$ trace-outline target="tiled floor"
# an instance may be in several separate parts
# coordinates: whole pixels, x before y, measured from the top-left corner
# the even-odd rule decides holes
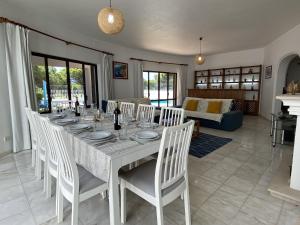
[[[288,203],[270,196],[267,190],[268,185],[278,164],[280,151],[291,151],[291,147],[281,146],[277,150],[274,158],[270,147],[269,122],[257,117],[245,117],[244,127],[234,132],[225,132],[202,128],[202,132],[233,138],[234,141],[219,149],[205,157],[200,159],[193,157],[189,159],[190,194],[192,214],[192,224],[197,225],[295,225],[300,218],[300,207]],[[55,199],[45,199],[42,187],[42,181],[37,181],[30,166],[31,157],[30,152],[22,152],[15,155],[11,154],[0,158],[0,225],[35,225],[39,224],[50,225],[56,224],[55,211]],[[80,204],[79,215],[81,225],[109,225],[108,200],[103,200],[99,196]],[[128,225],[147,225],[156,224],[156,216],[154,208],[144,201],[132,194],[128,193]],[[165,224],[179,225],[184,224],[184,216],[183,201],[178,200],[164,208]],[[70,224],[70,206],[66,204],[65,209],[65,220],[63,224]]]

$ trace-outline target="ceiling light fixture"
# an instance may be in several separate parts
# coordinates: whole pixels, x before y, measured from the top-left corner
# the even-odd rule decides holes
[[[201,43],[203,39],[203,37],[200,37],[199,41],[200,39],[200,53],[196,55],[195,60],[196,64],[201,65],[205,62],[205,58],[202,54],[202,48]]]
[[[122,31],[124,27],[125,23],[122,12],[120,10],[112,8],[111,5],[111,0],[110,1],[110,6],[102,9],[101,10],[98,15],[98,24],[101,30],[105,33],[111,35],[116,34]]]

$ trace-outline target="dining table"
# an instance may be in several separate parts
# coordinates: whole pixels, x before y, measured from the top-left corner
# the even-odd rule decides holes
[[[101,122],[95,122],[92,120],[87,120],[82,117],[79,118],[77,124],[91,124],[91,129],[78,132],[75,132],[69,128],[73,125],[71,124],[64,126],[66,133],[66,142],[73,153],[76,163],[82,166],[96,177],[108,183],[108,197],[109,203],[110,225],[121,225],[120,214],[119,187],[119,170],[124,166],[129,165],[154,154],[158,152],[160,143],[160,139],[163,129],[163,127],[156,124],[147,128],[141,128],[138,122],[134,121],[130,121],[126,127],[127,132],[124,132],[124,126],[122,126],[121,130],[114,130],[112,115],[106,115]],[[90,132],[100,131],[98,130],[110,131],[115,137],[109,141],[102,143],[98,143],[85,138]],[[135,138],[135,134],[142,130],[147,130],[156,131],[160,137],[150,141],[142,141]],[[73,114],[68,114],[67,118],[73,118]],[[55,119],[51,121],[57,124]]]

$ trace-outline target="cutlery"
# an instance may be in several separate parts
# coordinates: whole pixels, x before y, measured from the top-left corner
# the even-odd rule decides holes
[[[96,146],[100,146],[110,142],[113,143],[117,141],[117,139],[115,138],[113,139],[112,139],[100,142],[96,142],[96,143],[92,145]]]

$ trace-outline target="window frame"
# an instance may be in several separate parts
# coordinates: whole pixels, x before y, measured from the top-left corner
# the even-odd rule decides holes
[[[144,73],[147,73],[147,77],[148,89],[147,87],[148,94],[147,98],[149,98],[151,102],[153,101],[157,101],[158,103],[158,108],[161,108],[160,103],[160,101],[167,101],[167,106],[169,106],[169,100],[173,100],[174,104],[172,105],[175,106],[177,105],[177,73],[175,72],[153,71],[155,70],[146,70],[144,71],[143,72],[143,82],[144,80]],[[158,85],[158,99],[150,99],[150,89],[149,74],[152,73],[158,73],[158,82],[157,87]],[[161,74],[167,74],[167,98],[161,99],[160,96],[161,87],[160,84],[160,78]],[[169,81],[170,75],[171,73],[174,78],[173,79],[173,98],[169,98]],[[143,89],[144,91],[144,88]],[[145,98],[145,95],[144,96]]]
[[[99,106],[98,78],[97,69],[97,64],[87,62],[73,59],[46,54],[35,52],[31,52],[32,57],[33,56],[40,57],[44,59],[45,73],[47,85],[48,106],[49,110],[41,112],[42,113],[51,113],[52,111],[52,102],[50,86],[49,69],[48,63],[49,59],[58,60],[64,61],[66,64],[67,86],[68,96],[68,100],[72,100],[71,91],[70,68],[70,66],[69,68],[70,63],[77,63],[82,65],[83,84],[84,98],[84,103],[88,108],[87,101],[85,75],[85,66],[87,65],[93,67],[94,67],[94,78],[91,79],[96,81],[96,86],[95,84],[96,90],[96,96],[94,96],[94,91],[92,91],[92,96],[97,98],[96,99],[97,105]]]

